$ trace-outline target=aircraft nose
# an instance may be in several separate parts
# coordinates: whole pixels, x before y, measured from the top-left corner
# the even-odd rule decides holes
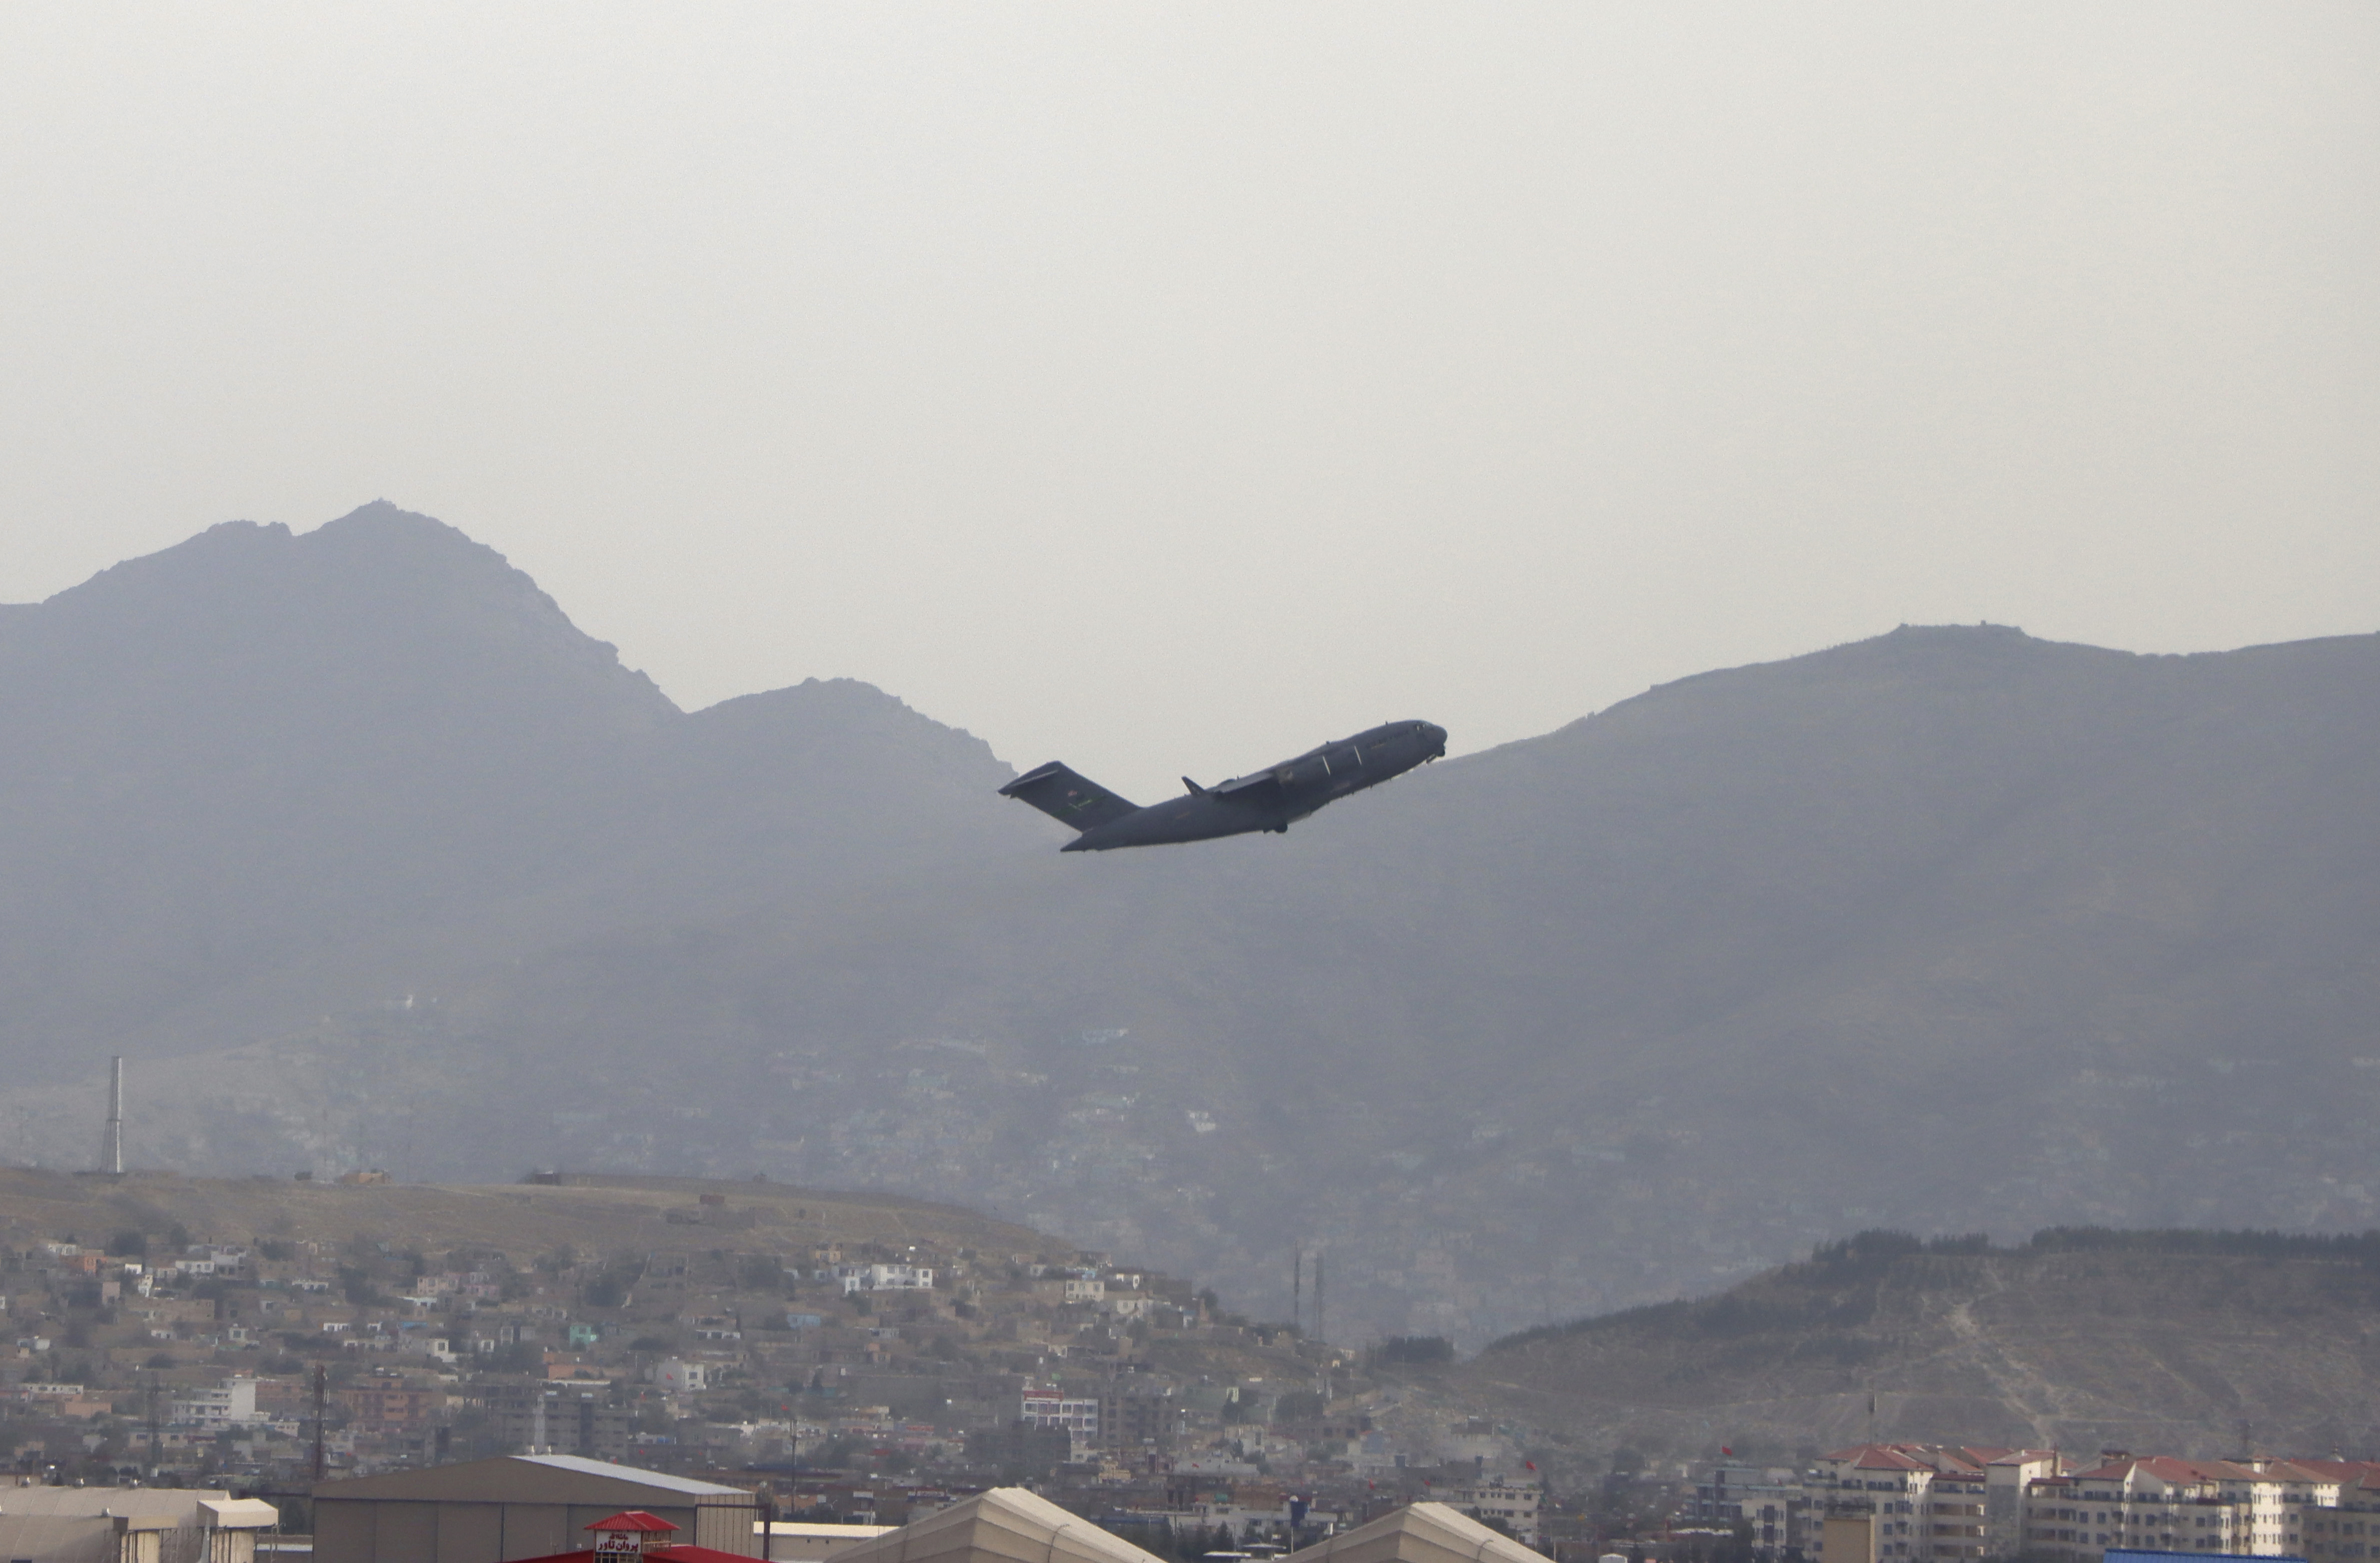
[[[1435,755],[1440,757],[1444,755],[1449,733],[1444,728],[1431,723],[1423,723],[1423,733]]]

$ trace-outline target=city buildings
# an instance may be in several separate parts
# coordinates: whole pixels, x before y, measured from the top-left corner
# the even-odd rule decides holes
[[[2350,1548],[2373,1545],[2365,1513],[2380,1515],[2379,1466],[2350,1461],[2265,1458],[2211,1461],[2112,1450],[2079,1469],[2052,1451],[1872,1443],[1829,1454],[1809,1471],[1799,1503],[1785,1494],[1785,1508],[1801,1517],[1787,1528],[1781,1557],[1797,1546],[1818,1563],[1943,1563],[2027,1557],[2061,1563],[2099,1563],[2110,1552],[2279,1557],[2310,1557],[2318,1543],[2325,1563],[2380,1556]]]
[[[279,1513],[272,1504],[212,1489],[67,1487],[31,1484],[0,1486],[0,1555],[27,1563],[253,1563],[256,1536],[279,1525]]]

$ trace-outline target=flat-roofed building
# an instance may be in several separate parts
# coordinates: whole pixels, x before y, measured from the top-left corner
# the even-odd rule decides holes
[[[257,1535],[278,1527],[279,1514],[270,1502],[235,1498],[220,1489],[0,1486],[0,1557],[34,1563],[252,1563]]]

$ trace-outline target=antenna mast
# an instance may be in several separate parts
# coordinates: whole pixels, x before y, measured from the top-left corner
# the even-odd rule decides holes
[[[101,1171],[119,1177],[124,1172],[122,1130],[123,1086],[123,1057],[112,1056],[109,1109],[103,1133],[101,1159]]]

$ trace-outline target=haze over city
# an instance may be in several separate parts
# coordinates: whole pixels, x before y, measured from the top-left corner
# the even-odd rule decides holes
[[[2346,1563],[2380,1560],[2380,12],[2368,5],[632,6],[0,6],[0,1559],[32,1563]]]
[[[1135,796],[1170,790],[1183,769],[1237,771],[1379,720],[1429,716],[1462,753],[1545,731],[1659,681],[1930,622],[2018,624],[2036,636],[2162,652],[2368,630],[2380,544],[2374,524],[2380,24],[2363,6],[1430,7],[312,7],[34,6],[0,13],[0,201],[11,215],[0,272],[0,600],[32,600],[225,518],[312,526],[381,496],[495,545],[686,708],[820,674],[867,678],[1026,766],[1057,754]]]

